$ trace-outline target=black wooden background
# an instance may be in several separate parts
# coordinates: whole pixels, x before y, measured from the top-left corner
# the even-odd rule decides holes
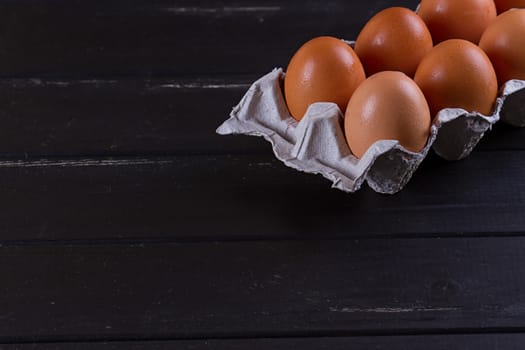
[[[462,349],[522,349],[525,338],[525,130],[498,125],[467,160],[451,163],[431,155],[400,195],[381,196],[366,188],[352,196],[332,189],[324,178],[293,171],[274,159],[269,144],[258,138],[216,136],[215,131],[254,80],[276,67],[285,67],[294,50],[311,37],[328,34],[352,40],[372,13],[393,5],[415,8],[417,1],[308,1],[46,0],[5,0],[0,5],[0,349],[352,349],[427,350]]]

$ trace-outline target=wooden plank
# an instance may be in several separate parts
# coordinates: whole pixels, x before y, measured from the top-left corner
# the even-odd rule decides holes
[[[511,126],[500,121],[494,126],[492,130],[488,132],[477,146],[476,151],[495,150],[515,150],[513,149],[525,150],[525,128],[520,128]]]
[[[0,162],[0,242],[31,240],[49,240],[148,239],[191,240],[291,238],[387,237],[521,235],[525,232],[525,159],[522,152],[478,152],[462,162],[450,163],[433,158],[427,161],[404,190],[395,196],[384,196],[365,189],[353,195],[330,189],[330,183],[319,176],[304,174],[288,168],[270,156],[201,156],[146,159],[24,161]]]
[[[263,139],[247,137],[222,137],[215,134],[215,130],[228,116],[233,106],[238,103],[256,76],[218,79],[161,79],[139,80],[135,79],[111,80],[0,79],[0,94],[6,98],[0,104],[0,119],[2,123],[0,130],[0,154],[17,157],[25,155],[36,156],[171,154],[248,154],[259,153],[270,154],[270,147]],[[490,133],[480,146],[480,150],[502,150],[525,149],[525,129],[500,126]]]
[[[342,0],[331,1],[329,5],[320,0],[300,1],[251,1],[229,0],[218,3],[209,1],[145,0],[126,1],[112,0],[97,3],[87,0],[72,1],[62,0],[43,1],[35,0],[5,1],[0,4],[0,22],[2,26],[2,48],[0,52],[0,75],[35,77],[49,76],[72,77],[144,76],[229,74],[234,73],[263,74],[275,67],[286,65],[292,54],[304,41],[319,35],[334,35],[351,39],[356,37],[361,27],[372,14],[392,4],[415,8],[417,0],[350,2]]]
[[[81,341],[132,339],[185,339],[387,335],[398,334],[425,334],[439,332],[479,333],[486,331],[523,331],[525,327],[525,255],[525,237],[505,238],[429,239],[251,242],[164,244],[32,245],[8,245],[0,248],[0,294],[0,342]]]
[[[309,350],[320,349],[346,350],[350,348],[354,350],[419,350],[423,348],[430,350],[444,350],[457,349],[468,350],[472,349],[483,350],[517,350],[525,341],[525,336],[521,334],[480,334],[478,335],[441,335],[378,337],[300,338],[280,339],[214,340],[180,341],[165,341],[101,342],[79,343],[50,343],[12,344],[0,345],[2,350],[60,350],[64,349],[75,350],[101,350],[111,349],[118,350],[123,349],[170,350],[174,349],[193,350],[208,349],[221,350],[278,350],[301,349]]]
[[[172,80],[168,79],[139,81],[135,80],[81,80],[77,81],[32,79],[28,80],[0,80],[0,92],[5,98],[0,109],[0,119],[2,123],[0,130],[0,149],[3,156],[38,155],[85,155],[124,154],[223,153],[244,150],[248,153],[270,148],[261,141],[250,138],[224,138],[215,134],[215,130],[228,116],[232,108],[241,98],[250,85],[244,81],[226,82],[219,80]]]

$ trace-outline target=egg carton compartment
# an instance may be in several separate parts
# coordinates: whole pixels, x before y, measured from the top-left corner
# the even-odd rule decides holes
[[[510,81],[504,87],[491,116],[484,116],[477,113],[469,113],[461,109],[446,109],[441,111],[432,125],[428,141],[424,149],[417,154],[404,149],[396,140],[385,140],[374,143],[361,159],[357,159],[351,152],[344,136],[343,115],[337,105],[332,103],[315,103],[310,106],[303,119],[299,122],[290,116],[284,97],[282,88],[285,74],[282,69],[276,69],[254,83],[224,123],[216,130],[220,135],[241,134],[263,137],[272,144],[273,151],[276,157],[289,167],[308,173],[320,174],[332,182],[334,188],[350,193],[359,190],[365,181],[376,193],[393,194],[401,190],[409,181],[431,148],[444,159],[457,160],[468,156],[484,135],[500,118],[513,125],[521,126],[525,125],[525,81]]]
[[[511,125],[519,127],[525,126],[525,81],[519,80],[511,80],[504,85],[495,103],[493,114],[490,116],[485,116],[476,112],[470,113],[462,109],[445,109],[439,112],[437,120],[440,124],[440,129],[435,142],[432,147],[437,154],[443,158],[449,160],[459,160],[467,157],[483,137],[485,133],[491,129],[494,124],[500,120]]]
[[[500,117],[502,121],[516,127],[525,127],[525,81],[521,80],[511,80],[504,85],[501,96],[505,99],[500,112]]]

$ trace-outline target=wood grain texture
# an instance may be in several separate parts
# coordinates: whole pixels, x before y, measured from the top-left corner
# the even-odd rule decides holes
[[[218,137],[215,131],[254,80],[276,67],[284,67],[301,42],[322,34],[353,39],[369,17],[382,8],[395,5],[415,8],[417,0],[350,2],[346,1],[162,0],[109,0],[102,2],[83,0],[8,0],[0,2],[0,227],[0,350],[97,349],[361,349],[416,350],[520,349],[525,339],[525,181],[525,130],[498,124],[469,159],[452,164],[431,155],[404,191],[395,196],[382,196],[365,189],[352,196],[332,189],[323,177],[295,172],[275,160],[267,143],[254,137]]]
[[[185,339],[277,337],[424,334],[439,332],[521,331],[525,329],[525,272],[525,238],[482,238],[450,239],[303,241],[163,244],[45,245],[8,245],[0,248],[0,293],[10,297],[0,299],[0,342],[70,341],[136,339]]]
[[[0,79],[0,136],[0,154],[13,157],[32,156],[60,156],[182,154],[271,154],[269,144],[259,138],[241,137],[223,137],[216,135],[215,130],[229,115],[233,106],[238,103],[256,76],[213,79],[209,78],[191,79],[127,79],[115,80],[93,79],[89,80],[31,79]],[[525,150],[525,129],[499,125],[480,144],[477,150]]]
[[[18,344],[0,345],[0,349],[7,350],[116,350],[126,349],[167,350],[177,349],[186,350],[244,350],[248,349],[259,350],[288,350],[292,349],[317,350],[371,350],[419,350],[423,348],[429,350],[518,350],[525,340],[525,334],[480,334],[478,335],[438,335],[416,336],[372,337],[293,338],[287,339],[260,339],[176,341],[118,342],[62,343]]]
[[[244,81],[231,81],[227,83],[211,79],[199,80],[172,80],[168,79],[140,81],[134,80],[82,80],[78,81],[33,79],[29,80],[0,80],[0,93],[4,96],[0,111],[0,151],[4,156],[43,155],[92,155],[125,154],[129,155],[148,154],[174,154],[225,153],[244,150],[248,153],[266,148],[262,141],[246,138],[226,139],[216,135],[215,130],[228,116],[232,108],[243,95],[249,84]]]
[[[109,0],[99,4],[88,0],[54,0],[43,3],[39,0],[5,1],[0,4],[1,41],[0,58],[0,76],[31,77],[55,76],[64,77],[164,76],[231,74],[263,74],[275,67],[286,65],[292,54],[303,42],[314,36],[333,35],[350,39],[355,38],[360,28],[373,13],[392,4],[384,1],[352,2],[341,0],[326,2],[318,0],[300,1],[248,1],[230,0],[218,2],[202,0],[197,1],[163,0]],[[397,0],[396,5],[415,8],[418,0]]]
[[[405,189],[395,196],[381,196],[366,188],[353,195],[330,189],[330,183],[319,176],[304,174],[286,167],[271,156],[188,156],[158,158],[37,160],[0,162],[0,242],[34,240],[112,240],[117,239],[146,240],[213,240],[285,238],[302,239],[348,237],[388,237],[522,235],[525,231],[525,159],[522,152],[475,152],[469,159],[455,163],[445,162],[433,157],[425,162]]]

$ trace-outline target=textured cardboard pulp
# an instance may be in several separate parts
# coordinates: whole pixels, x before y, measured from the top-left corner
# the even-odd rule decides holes
[[[426,146],[421,152],[415,153],[405,150],[396,140],[387,140],[379,141],[372,145],[360,160],[353,156],[344,138],[343,115],[337,105],[330,103],[318,103],[311,105],[303,119],[299,123],[290,116],[282,92],[284,73],[281,69],[276,69],[254,83],[240,102],[232,111],[230,117],[216,130],[220,135],[239,134],[261,136],[271,143],[276,157],[290,167],[304,172],[322,175],[333,183],[333,187],[346,192],[354,192],[360,189],[365,180],[377,193],[393,194],[401,190],[408,182],[431,148],[440,156],[448,160],[458,160],[467,157],[485,134],[499,120],[515,126],[525,127],[525,81],[511,80],[505,84],[495,104],[493,115],[487,116],[458,109],[447,109],[440,111],[431,128],[430,136]]]

